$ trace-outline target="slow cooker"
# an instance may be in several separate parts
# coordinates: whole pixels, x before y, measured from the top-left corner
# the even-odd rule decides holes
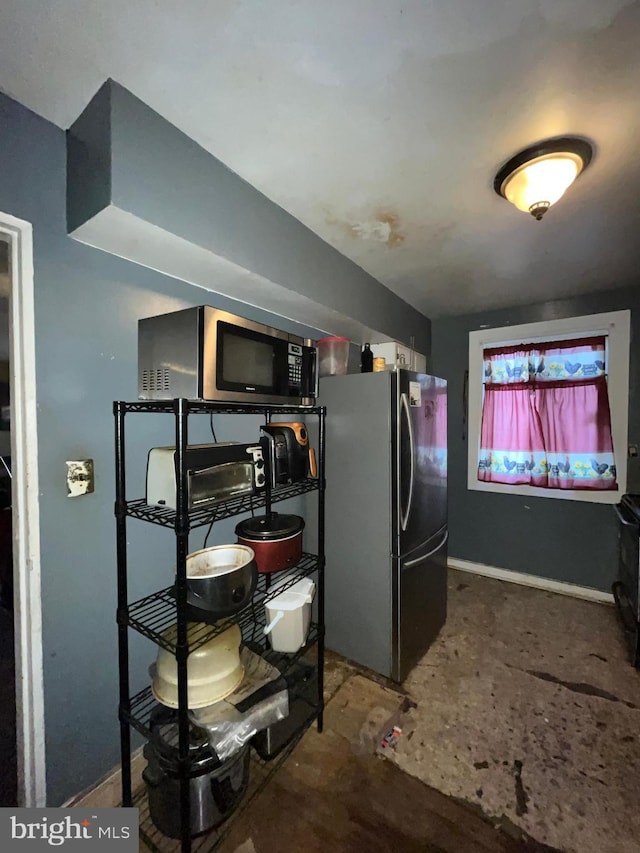
[[[273,513],[247,518],[238,523],[235,530],[239,542],[252,548],[254,552],[258,571],[262,573],[276,572],[295,566],[302,558],[302,533],[304,526],[304,519],[296,515]]]

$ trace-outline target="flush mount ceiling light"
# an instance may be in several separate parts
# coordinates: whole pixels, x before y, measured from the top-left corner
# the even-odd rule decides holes
[[[560,199],[564,193],[577,177],[590,163],[593,151],[592,146],[588,141],[575,137],[562,137],[539,142],[518,153],[502,166],[494,179],[494,188],[497,193],[512,203],[520,210],[531,213],[535,219],[540,220],[549,207]]]

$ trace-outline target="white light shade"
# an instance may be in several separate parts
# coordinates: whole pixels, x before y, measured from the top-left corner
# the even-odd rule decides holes
[[[541,156],[526,163],[517,169],[504,180],[502,187],[502,191],[506,198],[522,211],[534,213],[538,209],[543,209],[558,201],[583,169],[583,160],[579,155],[569,152],[561,152]]]

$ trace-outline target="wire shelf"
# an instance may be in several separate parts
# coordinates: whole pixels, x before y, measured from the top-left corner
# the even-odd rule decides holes
[[[270,761],[264,761],[252,749],[250,760],[250,776],[248,789],[239,807],[223,825],[205,835],[192,839],[191,848],[192,853],[206,853],[215,849],[243,813],[294,751],[304,734],[313,723],[317,715],[313,714],[305,723],[291,742],[276,758]],[[133,802],[133,806],[139,809],[140,837],[152,853],[181,853],[181,841],[167,837],[156,828],[151,819],[146,791],[143,789]]]
[[[189,529],[194,529],[224,519],[263,508],[266,504],[266,495],[263,493],[258,495],[243,495],[212,505],[194,509],[189,512]],[[126,514],[131,517],[166,527],[175,528],[176,522],[176,511],[172,508],[147,504],[144,498],[126,502]],[[307,479],[294,484],[273,489],[270,496],[271,503],[280,502],[319,489],[318,479]]]
[[[251,603],[234,615],[208,624],[203,621],[209,615],[206,611],[188,608],[188,621],[199,624],[201,628],[191,628],[189,647],[191,652],[235,624],[239,625],[245,642],[257,639],[265,623],[264,604],[273,597],[287,590],[302,577],[313,576],[321,570],[318,557],[304,552],[302,558],[295,567],[274,574],[274,578],[261,572]],[[177,649],[176,643],[166,637],[164,632],[177,622],[177,602],[173,585],[129,605],[124,614],[118,619],[174,655]]]
[[[189,414],[251,414],[268,416],[272,413],[283,414],[320,414],[325,408],[318,406],[311,406],[249,403],[245,404],[224,402],[189,400],[183,400],[184,410]],[[129,402],[119,401],[114,402],[114,414],[119,410],[125,413],[160,413],[175,414],[178,400],[141,400]]]
[[[155,401],[114,402],[116,459],[116,514],[118,569],[118,604],[120,688],[119,713],[123,755],[129,754],[131,728],[143,736],[182,779],[196,756],[210,759],[215,764],[217,758],[202,730],[190,721],[189,756],[182,759],[174,751],[180,722],[188,722],[186,707],[172,711],[157,702],[149,685],[132,697],[129,691],[129,627],[177,657],[193,651],[233,625],[238,623],[245,646],[274,664],[286,682],[290,699],[296,699],[289,725],[277,733],[280,738],[293,729],[293,737],[280,753],[273,755],[279,744],[267,734],[250,751],[250,777],[248,789],[236,811],[221,827],[182,845],[181,840],[165,837],[152,823],[145,788],[133,800],[140,811],[140,839],[154,853],[178,853],[187,849],[199,853],[214,850],[230,828],[291,754],[314,719],[322,729],[324,652],[323,595],[324,487],[325,407],[251,403],[225,403],[179,399]],[[202,414],[257,415],[267,423],[275,416],[288,414],[296,416],[291,420],[305,420],[307,416],[318,416],[319,476],[250,496],[239,496],[178,514],[175,509],[147,504],[144,498],[126,501],[125,418],[126,413],[165,413],[175,418],[176,444],[182,447],[187,443],[187,416]],[[231,517],[252,514],[258,510],[314,491],[318,492],[317,527],[320,556],[304,553],[296,566],[275,574],[260,574],[251,603],[233,616],[221,619],[182,600],[179,608],[175,584],[129,604],[127,594],[127,516],[174,530],[180,556],[188,546],[188,531]],[[314,575],[318,586],[317,621],[310,626],[306,645],[294,655],[274,653],[264,633],[266,618],[264,603],[292,586],[300,577]],[[182,620],[191,624],[187,650],[165,635],[178,620],[179,611]],[[123,791],[130,802],[130,789],[125,758],[123,762]]]
[[[168,747],[178,749],[177,716],[175,724],[176,728],[175,733],[169,736],[165,727],[160,741],[152,727],[151,722],[154,711],[164,708],[154,697],[151,687],[147,686],[132,697],[128,707],[120,707],[120,718],[127,722],[147,740],[155,744],[160,751],[166,753]],[[280,676],[285,678],[316,645],[320,632],[319,626],[315,623],[311,624],[306,645],[294,654],[282,654],[271,651],[266,652],[267,661],[279,670]],[[316,701],[308,696],[306,682],[288,684],[289,700],[300,699],[307,704],[314,719],[321,709],[317,686],[313,695]],[[206,757],[211,757],[211,751],[207,741],[199,748],[190,752],[190,759],[194,762]],[[256,647],[255,652],[261,652]],[[308,659],[304,662],[310,664]],[[266,654],[263,648],[262,654]]]

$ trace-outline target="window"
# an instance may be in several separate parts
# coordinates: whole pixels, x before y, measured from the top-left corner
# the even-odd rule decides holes
[[[469,342],[469,440],[468,485],[470,489],[611,503],[617,502],[626,485],[629,348],[630,311],[471,332]]]

